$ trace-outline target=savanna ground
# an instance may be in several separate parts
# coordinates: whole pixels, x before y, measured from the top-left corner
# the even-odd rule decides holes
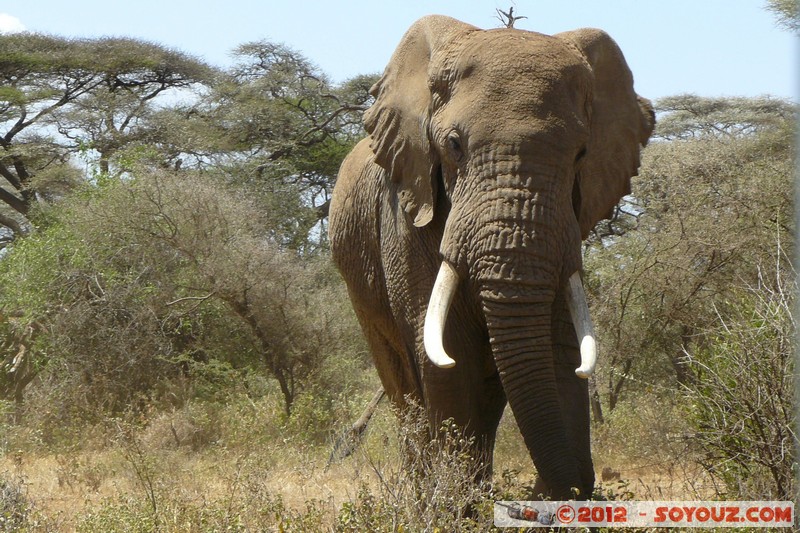
[[[385,403],[375,414],[362,446],[351,456],[327,465],[334,439],[321,439],[284,420],[279,396],[276,391],[255,402],[241,397],[224,406],[189,404],[143,421],[111,420],[56,448],[37,443],[38,437],[19,428],[5,428],[1,463],[5,511],[25,512],[23,531],[232,531],[395,530],[399,523],[414,531],[425,525],[399,508],[413,509],[417,498],[399,477],[401,466],[399,441],[406,435],[397,429],[397,419]],[[695,462],[684,439],[688,429],[680,410],[664,398],[657,402],[619,410],[600,427],[595,427],[594,444],[599,494],[609,499],[682,500],[715,497],[718,488]],[[501,424],[496,454],[494,487],[483,489],[476,500],[489,502],[494,498],[534,498],[530,491],[535,471],[509,412]],[[450,488],[451,493],[436,496],[453,517],[441,513],[431,524],[464,524],[454,507],[475,500],[468,479],[469,468],[450,455],[453,450],[444,450],[438,459],[447,465],[440,488]],[[492,514],[490,504],[473,526],[478,531],[490,528]],[[357,396],[366,405],[372,389],[364,388]],[[18,490],[19,507],[13,505],[13,493]]]

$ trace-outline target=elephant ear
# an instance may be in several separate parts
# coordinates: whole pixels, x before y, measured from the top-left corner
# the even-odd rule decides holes
[[[429,122],[432,96],[428,81],[432,56],[455,37],[475,28],[449,17],[433,15],[422,18],[414,23],[402,39],[380,79],[370,90],[376,101],[364,114],[364,125],[371,138],[370,146],[375,156],[375,162],[386,170],[392,181],[397,184],[399,204],[416,226],[424,226],[432,220],[436,193],[434,179],[439,163],[437,152],[431,145],[427,131]]]
[[[598,221],[612,216],[614,208],[622,197],[631,191],[630,178],[638,173],[640,161],[640,148],[646,145],[655,125],[655,116],[649,100],[638,96],[634,91],[632,74],[617,44],[604,31],[593,29],[582,29],[555,35],[579,48],[592,70],[594,79],[593,94],[591,105],[591,129],[587,149],[578,174],[581,201],[578,216],[582,236],[584,240]]]

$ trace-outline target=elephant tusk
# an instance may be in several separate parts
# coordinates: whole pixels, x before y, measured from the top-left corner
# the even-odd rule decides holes
[[[575,371],[576,375],[585,379],[591,376],[595,368],[597,357],[597,346],[587,301],[579,272],[575,272],[569,279],[567,286],[567,304],[580,344],[581,364]]]
[[[443,346],[443,340],[444,328],[448,312],[459,282],[458,274],[455,270],[447,261],[443,261],[436,278],[425,317],[423,336],[425,350],[430,360],[437,366],[441,368],[450,368],[455,365],[455,361],[449,357]]]

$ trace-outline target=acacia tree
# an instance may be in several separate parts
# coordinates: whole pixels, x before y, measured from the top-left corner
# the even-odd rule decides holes
[[[786,257],[791,255],[793,236],[792,213],[793,122],[790,103],[773,99],[708,99],[689,95],[661,100],[656,106],[662,114],[655,139],[644,153],[640,176],[634,182],[631,202],[636,205],[636,217],[623,234],[608,238],[588,249],[585,258],[604,353],[610,360],[600,372],[609,406],[613,409],[629,388],[660,384],[690,383],[694,378],[686,357],[687,350],[701,349],[714,340],[711,331],[725,312],[741,286],[758,286],[758,273],[768,265],[790,278]],[[786,253],[778,253],[777,241]]]
[[[94,396],[112,411],[176,371],[175,357],[209,358],[209,346],[196,335],[208,329],[203,312],[218,313],[217,321],[240,328],[236,353],[248,354],[278,382],[287,412],[335,344],[330,335],[339,325],[316,313],[326,307],[319,302],[341,286],[319,278],[312,264],[293,261],[297,254],[324,245],[324,227],[311,237],[308,230],[327,216],[327,200],[342,158],[361,134],[360,113],[368,102],[371,77],[362,77],[334,86],[303,57],[284,47],[262,42],[244,45],[236,51],[241,59],[228,73],[215,73],[203,65],[146,43],[74,41],[52,40],[86,56],[76,69],[86,69],[87,80],[80,91],[63,81],[70,94],[54,100],[59,77],[46,71],[50,97],[37,100],[21,89],[18,107],[8,106],[6,126],[22,125],[10,138],[9,151],[33,139],[50,146],[62,164],[54,162],[28,173],[37,178],[69,168],[76,181],[88,181],[69,161],[76,152],[96,158],[99,180],[58,208],[42,210],[49,227],[38,236],[16,244],[3,265],[9,282],[36,264],[41,277],[31,275],[0,292],[0,307],[20,316],[0,316],[6,342],[1,346],[0,396],[20,399],[31,378],[49,364],[48,346],[59,346],[66,373],[75,378],[89,364]],[[204,81],[206,91],[167,107],[158,103],[171,90],[190,87]],[[115,60],[98,60],[92,71],[85,65],[93,54],[113,52],[113,43],[122,47]],[[33,201],[45,198],[51,189],[33,188],[34,178],[26,183],[34,192]],[[123,60],[128,45],[138,47],[143,55]],[[33,159],[19,156],[19,168],[32,169]],[[85,392],[87,383],[73,383],[65,387]],[[32,92],[30,80],[19,86]],[[27,335],[31,325],[37,325],[34,335]],[[113,180],[124,170],[127,178]]]
[[[368,91],[376,76],[359,76],[340,84],[334,84],[302,55],[284,46],[264,41],[243,44],[233,51],[237,61],[200,101],[193,105],[163,114],[161,119],[186,133],[172,139],[173,145],[165,148],[172,161],[180,160],[183,167],[193,167],[220,173],[230,182],[246,189],[262,203],[271,216],[278,240],[287,246],[306,253],[325,245],[324,221],[327,217],[330,195],[340,163],[355,143],[362,137],[361,114],[371,101]]]
[[[144,167],[132,170],[129,180],[110,180],[88,193],[50,209],[50,225],[13,245],[0,264],[0,309],[14,309],[14,316],[0,315],[0,400],[15,400],[19,409],[34,376],[37,402],[61,406],[47,411],[53,415],[91,421],[96,414],[117,413],[142,406],[136,403],[158,394],[158,385],[181,380],[186,384],[201,383],[204,379],[221,380],[256,370],[276,380],[287,417],[298,396],[320,382],[334,395],[347,384],[325,382],[325,362],[353,355],[360,337],[341,282],[328,261],[317,258],[300,258],[273,242],[263,211],[243,193],[225,186],[212,176]]]
[[[800,28],[800,7],[796,0],[767,0],[767,9],[774,13],[780,26],[790,31],[797,32]]]
[[[93,39],[70,39],[45,35],[23,33],[0,35],[0,174],[5,182],[0,187],[2,240],[4,244],[31,230],[29,217],[34,203],[62,193],[81,179],[81,172],[74,167],[72,159],[80,150],[93,149],[97,151],[101,170],[108,173],[110,158],[124,145],[147,138],[152,133],[146,119],[157,97],[173,89],[186,88],[210,79],[212,70],[200,61],[158,45],[132,39],[113,38]]]
[[[218,72],[192,58],[154,44],[128,39],[68,39],[43,35],[15,34],[0,36],[0,174],[6,181],[0,188],[0,225],[5,243],[30,231],[30,211],[35,202],[61,196],[88,176],[76,166],[76,153],[96,165],[96,173],[106,177],[145,157],[166,167],[211,170],[242,186],[263,201],[285,246],[312,250],[324,244],[324,224],[333,183],[341,160],[362,134],[360,116],[371,98],[367,92],[375,76],[360,76],[335,86],[301,54],[283,46],[263,41],[243,44],[233,52],[239,61],[227,72]],[[175,92],[205,86],[201,95]]]
[[[657,110],[660,114],[655,138],[666,140],[688,140],[692,139],[715,138],[724,140],[767,133],[785,127],[793,118],[796,111],[795,106],[784,100],[768,96],[758,97],[702,97],[692,94],[683,94],[660,99],[657,103]]]

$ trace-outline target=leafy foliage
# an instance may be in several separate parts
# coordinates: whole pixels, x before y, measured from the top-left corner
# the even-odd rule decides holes
[[[19,531],[26,523],[32,507],[28,496],[27,487],[23,480],[15,479],[8,479],[4,473],[3,478],[0,478],[0,531],[7,532]]]
[[[237,62],[220,82],[186,115],[185,126],[191,132],[190,137],[206,139],[198,148],[177,145],[175,152],[188,152],[187,163],[203,168],[214,168],[264,203],[275,216],[274,227],[279,228],[281,243],[310,253],[325,245],[326,232],[324,225],[333,184],[341,162],[352,147],[363,135],[360,116],[372,98],[367,92],[375,76],[359,76],[336,87],[303,56],[284,46],[264,41],[243,44],[234,51]]]
[[[767,9],[775,14],[779,25],[788,30],[796,32],[800,29],[800,8],[795,0],[767,0]]]
[[[779,276],[775,279],[760,279],[759,284],[743,291],[726,316],[719,316],[715,336],[709,347],[687,354],[695,379],[689,384],[690,412],[698,431],[697,438],[703,452],[701,463],[710,473],[723,481],[729,494],[748,499],[791,499],[794,493],[793,486],[796,453],[792,452],[797,439],[794,429],[794,346],[796,327],[793,312],[797,290],[795,277],[787,279]]]
[[[325,244],[324,221],[335,175],[342,159],[362,134],[359,117],[371,98],[367,91],[374,76],[359,76],[336,87],[303,56],[283,46],[264,41],[243,44],[233,52],[240,60],[227,73],[218,71],[193,58],[154,44],[127,38],[71,39],[35,34],[0,35],[0,81],[0,174],[7,184],[0,188],[0,223],[6,243],[32,231],[31,210],[37,200],[57,201],[85,180],[96,181],[131,170],[131,164],[144,156],[163,167],[204,169],[224,174],[229,181],[248,187],[251,196],[260,198],[275,213],[273,228],[282,233],[283,244],[312,251]],[[92,171],[86,177],[75,165],[76,156],[86,162]]]
[[[204,376],[211,363],[221,362],[237,369],[266,369],[278,382],[288,411],[307,381],[330,379],[312,370],[338,349],[329,335],[352,326],[338,280],[324,260],[300,260],[325,249],[327,204],[340,161],[360,135],[360,112],[368,101],[369,77],[359,77],[334,88],[300,53],[266,42],[244,44],[235,51],[241,61],[224,74],[192,58],[154,44],[126,39],[73,39],[27,34],[2,37],[0,73],[6,75],[0,118],[2,145],[0,172],[9,185],[0,194],[12,210],[0,217],[7,243],[38,228],[30,242],[17,242],[0,267],[6,284],[2,294],[2,371],[0,391],[20,404],[26,387],[43,368],[51,390],[80,399],[90,389],[100,415],[144,403],[161,381],[183,376]],[[73,166],[76,154],[87,163],[88,175]],[[204,84],[205,92],[185,92]],[[167,103],[180,94],[183,102]],[[56,202],[49,208],[41,200]]]
[[[203,177],[147,170],[138,172],[133,180],[112,182],[53,214],[51,226],[15,246],[0,264],[4,290],[0,295],[4,308],[15,310],[21,324],[37,325],[38,336],[26,355],[34,368],[46,368],[47,395],[58,395],[48,412],[62,418],[64,409],[75,408],[74,419],[122,412],[150,399],[164,380],[186,379],[198,381],[222,378],[220,371],[208,372],[209,364],[252,371],[263,368],[279,383],[287,412],[306,384],[315,381],[325,360],[355,346],[354,322],[329,265],[318,260],[304,260],[281,250],[271,238],[258,209],[241,196]],[[338,394],[335,383],[329,381],[332,395]]]
[[[587,249],[585,260],[593,307],[606,364],[601,367],[598,377],[609,408],[653,396],[653,391],[674,389],[676,384],[689,393],[695,442],[700,464],[713,476],[724,481],[729,497],[781,499],[791,494],[792,436],[788,414],[792,411],[790,350],[795,328],[789,312],[796,275],[791,265],[795,234],[793,204],[793,104],[769,98],[705,98],[683,95],[657,101],[661,115],[657,140],[647,147],[629,205],[633,213],[623,231]]]
[[[140,142],[153,134],[147,120],[153,109],[153,100],[163,93],[209,81],[213,69],[195,59],[152,43],[120,38],[86,39],[69,39],[41,34],[20,33],[0,35],[0,83],[4,88],[0,96],[0,173],[7,185],[0,189],[0,198],[6,208],[0,212],[0,224],[6,228],[5,241],[27,234],[31,228],[28,217],[35,200],[61,195],[76,185],[79,178],[69,157],[87,148],[99,151],[101,170],[108,174],[110,157],[124,145],[135,141]]]
[[[775,256],[775,242],[780,239],[786,251],[793,249],[792,175],[793,159],[791,123],[780,113],[769,120],[757,118],[750,121],[764,124],[763,129],[731,135],[703,126],[718,119],[704,115],[684,121],[681,131],[696,131],[695,138],[653,142],[645,151],[639,178],[635,181],[632,202],[638,211],[634,222],[624,234],[588,250],[585,259],[601,341],[609,362],[601,374],[613,409],[627,386],[640,387],[630,376],[639,376],[645,384],[657,378],[685,382],[690,378],[684,360],[684,348],[711,343],[706,333],[727,307],[738,287],[757,284],[758,266],[768,264],[788,275],[785,255]],[[717,105],[698,105],[714,116]]]
[[[767,132],[786,127],[793,119],[796,110],[792,104],[783,100],[766,96],[757,98],[735,97],[723,97],[711,98],[688,94],[682,94],[660,99],[657,103],[656,109],[660,113],[655,137],[668,140],[682,140],[706,137],[730,138]]]

